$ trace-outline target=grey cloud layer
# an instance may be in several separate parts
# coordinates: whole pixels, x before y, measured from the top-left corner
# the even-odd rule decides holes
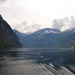
[[[36,23],[31,24],[27,24],[27,21],[23,21],[25,22],[22,22],[22,24],[17,24],[12,26],[15,26],[13,27],[20,31],[26,33],[31,33],[35,31],[40,29],[41,25]]]
[[[0,3],[2,3],[8,0],[0,0]]]
[[[62,30],[60,29],[65,28],[64,31],[66,29],[75,28],[75,17],[73,16],[69,18],[67,17],[62,19],[56,20],[58,19],[53,20],[52,28],[58,29]]]
[[[75,28],[75,17],[71,16],[73,17],[68,18],[68,17],[61,19],[54,19],[53,21],[52,28],[62,30],[62,31],[67,29],[74,28]],[[42,25],[39,24],[34,22],[35,23],[29,24],[26,22],[28,21],[24,21],[20,24],[13,25],[15,26],[13,27],[20,31],[26,33],[30,32],[29,33],[39,30],[40,28],[41,30]]]
[[[63,20],[59,20],[55,19],[54,21],[53,19],[53,26],[52,27],[56,29],[61,29],[64,25],[65,27],[65,24]]]

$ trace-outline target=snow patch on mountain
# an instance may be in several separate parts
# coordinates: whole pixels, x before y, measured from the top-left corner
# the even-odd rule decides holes
[[[51,33],[55,33],[55,34],[60,32],[60,30],[56,29],[44,28],[46,29],[42,29],[38,31],[34,32],[34,34],[44,34]]]

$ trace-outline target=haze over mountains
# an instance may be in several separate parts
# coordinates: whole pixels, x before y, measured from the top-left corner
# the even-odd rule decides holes
[[[0,47],[21,47],[22,46],[20,42],[19,41],[19,40],[17,36],[7,22],[3,19],[1,15],[0,16]]]
[[[29,34],[25,34],[20,32],[16,30],[13,31],[18,35],[18,36],[20,40],[21,44],[22,42],[23,47],[28,47],[33,48],[31,47],[38,48],[75,48],[75,28],[68,30],[67,30],[63,32],[61,32],[61,31],[57,29],[45,28],[46,29],[42,29],[33,33]]]
[[[7,22],[3,19],[1,15],[0,16],[0,47],[21,47],[23,45],[23,47],[34,48],[75,48],[75,28],[67,30],[63,32],[59,31],[61,30],[48,28],[41,29],[33,33],[27,34],[29,33],[24,34],[26,33],[22,33],[18,31],[15,29],[14,28],[14,32]],[[20,39],[20,43],[19,41]],[[22,42],[22,45],[21,44]]]

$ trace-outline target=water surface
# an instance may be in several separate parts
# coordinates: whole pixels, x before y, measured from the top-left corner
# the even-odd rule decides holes
[[[49,49],[43,48],[45,49],[41,48],[13,48],[11,49],[4,49],[0,50],[0,75],[75,75],[75,50],[71,49]]]

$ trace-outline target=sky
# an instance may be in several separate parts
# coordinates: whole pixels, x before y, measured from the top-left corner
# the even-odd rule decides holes
[[[16,29],[21,32],[26,33],[30,33],[38,30],[44,28],[51,28],[58,29],[62,31],[67,30],[65,29],[75,28],[75,0],[0,0],[0,13],[3,17],[8,23],[12,28],[12,29]]]

